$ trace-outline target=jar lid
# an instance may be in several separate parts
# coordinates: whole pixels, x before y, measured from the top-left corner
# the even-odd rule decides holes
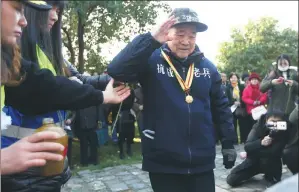
[[[54,122],[53,118],[44,118],[43,120],[43,124],[50,124],[54,123]]]

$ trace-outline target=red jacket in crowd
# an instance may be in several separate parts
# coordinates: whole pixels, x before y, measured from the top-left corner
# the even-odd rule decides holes
[[[266,104],[267,100],[267,93],[264,93],[260,92],[259,87],[259,83],[258,85],[254,85],[250,84],[244,89],[242,96],[242,100],[246,105],[246,110],[248,114],[251,114],[251,110],[256,107],[260,105],[262,105]],[[258,105],[254,105],[255,100],[256,101],[260,101],[260,104]]]

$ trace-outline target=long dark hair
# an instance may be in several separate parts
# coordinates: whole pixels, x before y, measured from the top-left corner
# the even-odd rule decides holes
[[[24,59],[38,63],[37,55],[36,50],[36,44],[44,51],[48,58],[51,62],[55,70],[58,75],[64,75],[64,62],[62,54],[62,47],[61,32],[60,30],[63,10],[65,5],[65,1],[48,1],[49,4],[59,7],[60,11],[57,22],[53,26],[50,32],[46,31],[47,27],[49,15],[49,12],[45,11],[39,11],[32,8],[28,6],[25,7],[24,12],[26,18],[28,23],[26,28],[23,31],[23,35],[21,39],[21,44],[22,56]]]
[[[53,6],[54,6],[58,7],[60,11],[58,15],[58,19],[53,26],[51,30],[51,35],[53,54],[54,63],[59,67],[60,72],[64,74],[66,73],[65,69],[64,59],[62,53],[62,39],[61,34],[62,18],[63,12],[66,5],[66,1],[59,1],[61,0],[52,1],[46,0],[47,3]]]

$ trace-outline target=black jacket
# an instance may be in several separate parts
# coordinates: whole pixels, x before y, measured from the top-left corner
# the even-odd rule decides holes
[[[280,131],[274,134],[273,135],[273,141],[271,145],[267,146],[262,146],[261,143],[262,139],[266,136],[269,135],[270,131],[265,127],[266,119],[266,115],[263,115],[259,120],[253,127],[249,134],[246,142],[244,148],[247,153],[249,158],[258,158],[281,157],[282,153],[283,150],[286,144],[288,137],[288,131]],[[288,129],[290,128],[290,124],[288,124]]]
[[[10,106],[18,110],[22,113],[26,115],[33,115],[42,114],[50,111],[61,110],[75,110],[97,105],[102,104],[103,102],[103,96],[102,91],[96,90],[93,86],[89,85],[82,85],[77,82],[72,81],[65,77],[59,76],[54,76],[51,71],[47,69],[43,69],[37,70],[34,64],[28,61],[22,60],[22,64],[23,70],[26,74],[26,78],[20,85],[15,87],[11,87],[5,86],[5,105]]]
[[[236,100],[236,99],[233,98],[233,88],[231,84],[227,84],[226,89],[226,91],[225,92],[229,102],[229,105],[232,106]],[[241,100],[244,88],[244,85],[243,85],[239,83],[238,84],[238,85],[240,93],[240,100],[239,102],[241,103],[241,107],[244,107],[245,109],[245,104],[242,100],[242,98]]]
[[[76,136],[80,136],[80,134],[82,131],[86,131],[95,130],[98,128],[100,119],[100,115],[99,106],[94,106],[79,110],[76,111],[76,117],[74,123],[74,131]]]

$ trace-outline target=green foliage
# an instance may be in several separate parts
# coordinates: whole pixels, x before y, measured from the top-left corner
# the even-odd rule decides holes
[[[105,57],[101,57],[99,54],[99,52],[95,52],[95,51],[91,49],[88,53],[87,56],[87,58],[85,66],[84,71],[86,71],[90,73],[93,72],[97,72],[99,74],[103,73],[107,66],[108,62]]]
[[[219,54],[217,58],[219,62],[219,70],[226,73],[234,72],[241,73],[252,71],[258,72],[262,75],[266,74],[271,67],[271,63],[273,63],[280,54],[284,53],[289,55],[292,59],[293,66],[298,64],[298,31],[288,28],[280,30],[278,26],[278,21],[270,17],[264,17],[259,20],[254,22],[250,21],[244,28],[240,29],[236,28],[232,29],[230,42],[224,42],[220,45]]]
[[[108,61],[102,60],[105,58],[101,56],[101,50],[104,49],[103,44],[112,41],[121,41],[128,42],[130,37],[134,34],[138,33],[142,33],[148,30],[150,26],[154,25],[159,12],[164,11],[169,12],[170,8],[168,5],[159,1],[69,1],[68,6],[65,12],[63,20],[63,43],[67,49],[67,53],[70,58],[70,62],[77,64],[79,62],[77,58],[80,52],[84,52],[84,61],[85,69],[88,70],[91,66],[104,64]],[[78,29],[83,30],[84,45],[83,50],[79,50],[78,46],[80,39],[78,35]],[[79,18],[82,20],[82,25],[78,22]],[[84,65],[82,63],[78,65]]]

